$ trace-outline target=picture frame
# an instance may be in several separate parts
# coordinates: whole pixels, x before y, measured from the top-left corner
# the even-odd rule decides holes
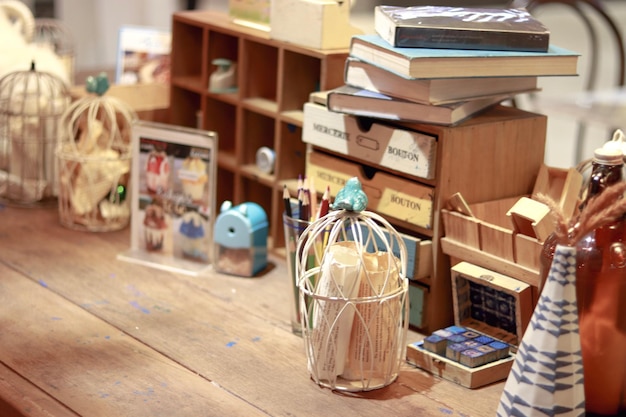
[[[115,79],[116,84],[125,85],[161,83],[168,84],[170,77],[171,34],[169,30],[155,27],[124,25],[118,30],[118,38]]]
[[[133,125],[132,140],[131,194],[131,236],[130,249],[118,255],[118,259],[195,276],[199,275],[211,265],[213,260],[213,229],[216,216],[216,188],[218,137],[216,132],[176,126],[150,121],[138,121]]]

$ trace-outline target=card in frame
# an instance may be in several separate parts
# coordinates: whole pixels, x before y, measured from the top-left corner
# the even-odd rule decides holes
[[[146,121],[138,121],[133,126],[133,155],[131,175],[131,248],[117,257],[119,259],[194,276],[199,275],[212,264],[213,250],[213,228],[216,215],[215,191],[216,187],[218,137],[216,132]]]

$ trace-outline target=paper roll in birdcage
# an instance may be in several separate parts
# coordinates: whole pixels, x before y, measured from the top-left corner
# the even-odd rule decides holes
[[[24,205],[36,204],[56,195],[56,177],[54,151],[57,145],[58,131],[61,116],[70,104],[69,90],[62,80],[49,73],[38,71],[34,62],[30,69],[9,73],[0,79],[0,198],[9,202]]]
[[[400,366],[405,356],[406,335],[408,326],[408,282],[406,278],[406,248],[400,235],[385,219],[373,212],[338,209],[312,223],[302,234],[297,243],[296,279],[299,287],[302,333],[305,344],[309,371],[314,381],[322,386],[341,391],[367,391],[387,386],[397,378]]]
[[[98,79],[90,78],[88,82],[88,91],[97,93],[77,100],[69,107],[62,117],[59,142],[56,154],[59,167],[59,210],[61,223],[67,227],[90,231],[107,231],[120,229],[127,225],[130,217],[130,208],[129,201],[126,197],[130,183],[132,123],[137,119],[136,113],[123,101],[103,95],[108,87],[108,82],[102,74]]]

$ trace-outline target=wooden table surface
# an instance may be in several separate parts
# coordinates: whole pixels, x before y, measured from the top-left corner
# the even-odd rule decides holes
[[[289,290],[284,259],[271,256],[272,271],[258,278],[241,278],[209,272],[204,276],[192,277],[117,260],[115,255],[130,248],[129,229],[107,233],[90,233],[71,230],[59,225],[57,207],[21,208],[0,205],[0,415],[4,417],[77,416],[93,417],[136,416],[198,417],[203,416],[387,416],[494,416],[503,386],[503,382],[474,390],[446,381],[405,363],[397,380],[388,387],[360,394],[342,394],[317,386],[308,375],[302,339],[291,333],[289,321]],[[410,331],[409,342],[422,338]]]

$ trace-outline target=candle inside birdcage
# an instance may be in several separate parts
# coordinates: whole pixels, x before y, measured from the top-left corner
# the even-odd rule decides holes
[[[359,180],[353,177],[337,195],[331,211],[325,216],[311,223],[299,238],[296,252],[298,257],[296,277],[300,291],[301,324],[309,371],[314,381],[322,386],[341,391],[366,391],[383,387],[395,381],[404,357],[408,318],[408,282],[406,278],[406,247],[398,232],[380,215],[364,210],[368,198],[361,192]]]

